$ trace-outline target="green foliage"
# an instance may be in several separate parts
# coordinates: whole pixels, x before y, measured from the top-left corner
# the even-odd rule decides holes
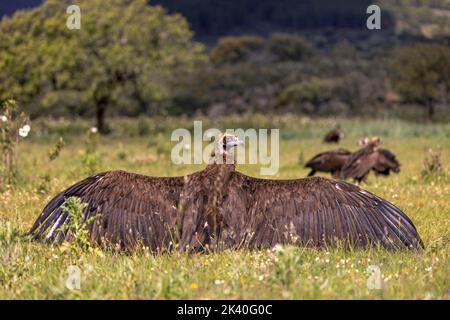
[[[263,46],[246,58],[235,63],[219,63],[212,67],[203,67],[195,71],[190,77],[180,80],[184,83],[176,94],[172,107],[168,109],[169,114],[177,115],[184,114],[192,115],[201,111],[213,117],[231,113],[255,112],[295,112],[310,115],[359,115],[366,114],[377,115],[393,113],[393,105],[385,100],[389,89],[385,67],[378,59],[368,58],[360,54],[357,48],[348,42],[339,43],[331,52],[314,49],[300,37],[286,34],[275,34],[266,39]],[[223,53],[219,43],[211,52],[219,55]],[[299,42],[297,50],[295,43]],[[423,117],[421,113],[417,118]]]
[[[220,38],[216,46],[211,50],[210,54],[210,58],[212,62],[217,64],[242,62],[250,59],[252,55],[254,55],[264,47],[265,41],[263,38],[257,36],[247,35],[242,36],[229,36]]]
[[[68,217],[68,222],[61,226],[61,230],[69,233],[70,242],[65,244],[65,248],[66,248],[72,251],[78,252],[78,249],[89,251],[90,250],[92,251],[95,247],[90,238],[88,227],[90,224],[94,222],[97,217],[96,215],[85,218],[84,210],[87,206],[87,204],[82,202],[79,197],[69,197],[61,207],[63,212],[67,213]]]
[[[28,136],[30,129],[28,117],[25,113],[21,113],[15,100],[6,100],[2,105],[0,111],[0,143],[1,153],[0,174],[1,190],[6,186],[10,186],[15,184],[17,179],[18,174],[16,162],[17,162],[17,146],[20,140]]]
[[[377,0],[376,2],[380,7],[394,15],[396,24],[396,33],[401,34],[412,35],[417,37],[419,36],[429,38],[438,38],[450,35],[450,26],[449,22],[450,8],[450,3],[446,0],[426,0],[422,1],[410,0],[395,1],[389,0]]]
[[[276,281],[280,283],[282,287],[286,288],[290,286],[298,277],[297,270],[301,269],[302,263],[301,256],[295,251],[297,251],[295,247],[289,246],[283,247],[285,246],[278,245],[274,249],[276,255],[274,259],[275,260],[274,271],[274,277]]]
[[[51,178],[49,174],[46,174],[42,176],[40,181],[36,189],[36,192],[39,194],[49,194],[47,193],[51,190],[50,189]]]
[[[51,178],[51,174],[50,172],[46,174],[45,174],[40,177],[40,180],[38,185],[36,189],[37,194],[47,194],[50,190]],[[48,154],[48,157],[49,163],[52,162],[57,159],[60,155],[61,150],[62,150],[65,145],[65,143],[64,139],[60,136],[56,143]]]
[[[220,38],[215,46],[210,52],[210,58],[213,63],[217,65],[234,63],[251,62],[264,62],[273,61],[277,62],[292,61],[300,61],[311,55],[312,51],[312,46],[301,36],[284,33],[274,33],[267,39],[254,35],[228,36]]]
[[[203,48],[200,44],[191,41],[192,35],[186,20],[179,15],[168,15],[162,7],[148,7],[146,0],[115,0],[107,5],[101,0],[81,0],[76,2],[81,8],[81,30],[69,30],[66,26],[66,2],[57,0],[47,0],[41,6],[31,10],[18,12],[10,18],[4,18],[0,23],[0,67],[2,71],[0,75],[0,100],[10,96],[16,97],[33,116],[45,114],[58,115],[72,113],[97,116],[97,126],[102,133],[105,129],[104,116],[107,111],[112,114],[135,114],[139,112],[157,113],[161,104],[170,97],[170,91],[174,80],[181,73],[187,72],[204,59]]]
[[[440,177],[444,177],[444,172],[442,162],[442,154],[440,151],[436,151],[430,148],[426,152],[423,162],[422,176],[426,181],[435,180]]]
[[[17,225],[10,221],[1,221],[0,224],[0,246],[5,247],[13,245],[16,242],[20,240],[23,236],[23,234],[20,229]]]
[[[403,96],[406,101],[418,102],[428,108],[428,117],[433,118],[435,110],[435,103],[439,101],[447,101],[450,94],[450,46],[442,44],[417,44],[395,50],[392,65],[392,79],[395,87]]]
[[[312,48],[310,44],[301,36],[282,33],[275,33],[270,36],[268,41],[268,45],[270,53],[274,56],[277,61],[300,61],[307,57],[311,55]]]
[[[52,150],[50,151],[49,156],[49,160],[52,161],[53,161],[59,157],[60,153],[63,148],[65,144],[64,139],[61,137],[60,137]]]
[[[282,104],[297,104],[306,109],[302,110],[308,112],[314,112],[319,105],[329,101],[333,98],[337,86],[335,82],[327,79],[311,79],[311,80],[293,84],[285,88],[279,95],[278,100]]]

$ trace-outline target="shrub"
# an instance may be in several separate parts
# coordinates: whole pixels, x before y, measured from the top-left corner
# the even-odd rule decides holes
[[[311,55],[312,49],[311,45],[302,37],[296,35],[280,33],[276,33],[271,35],[268,41],[268,47],[269,51],[274,58],[278,61],[300,61],[307,57]]]
[[[336,88],[336,84],[332,80],[315,78],[310,80],[292,84],[288,86],[279,94],[278,99],[279,103],[283,105],[293,104],[302,106],[312,105],[314,110],[299,110],[302,111],[306,111],[311,112],[315,111],[320,104],[330,101],[332,98]]]
[[[423,163],[422,175],[425,177],[432,177],[438,175],[443,172],[442,171],[442,165],[441,152],[432,150],[431,148],[426,151],[426,154]]]
[[[79,249],[92,251],[94,247],[90,237],[88,227],[98,217],[95,215],[87,217],[83,214],[84,210],[87,206],[87,204],[82,202],[80,198],[76,197],[69,197],[61,207],[64,212],[68,214],[68,221],[61,227],[61,231],[65,231],[70,232],[70,240],[72,241],[64,246],[72,251],[76,251]]]
[[[217,45],[211,50],[210,54],[210,58],[213,63],[217,64],[230,63],[243,62],[249,59],[251,55],[263,49],[265,40],[261,37],[248,35],[242,36],[232,36],[224,37],[219,40]]]

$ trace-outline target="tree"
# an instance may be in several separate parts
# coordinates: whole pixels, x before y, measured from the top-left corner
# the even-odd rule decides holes
[[[170,98],[171,86],[178,74],[188,72],[205,59],[202,45],[192,41],[192,34],[185,19],[177,14],[169,16],[161,6],[148,6],[146,0],[112,0],[107,2],[100,0],[81,0],[76,2],[81,10],[81,29],[69,30],[66,25],[66,10],[71,1],[47,0],[41,6],[31,10],[17,12],[12,18],[4,18],[0,24],[0,100],[13,97],[23,104],[32,116],[47,114],[66,114],[95,115],[99,131],[106,132],[106,126],[104,121],[106,112],[113,114],[157,113],[156,106]]]
[[[395,51],[392,66],[393,71],[392,78],[394,86],[406,101],[417,102],[427,107],[428,119],[434,118],[436,102],[441,98],[446,99],[450,92],[450,46],[442,44],[416,44],[416,45],[400,48]]]

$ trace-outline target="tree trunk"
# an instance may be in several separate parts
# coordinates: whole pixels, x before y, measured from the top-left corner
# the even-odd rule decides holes
[[[432,100],[433,99],[428,98],[426,101],[426,104],[428,112],[428,120],[433,120],[435,112],[435,106]]]
[[[102,101],[97,102],[96,115],[96,121],[97,125],[96,126],[98,130],[98,132],[103,134],[107,133],[107,129],[105,125],[105,118],[106,106],[107,104],[105,100],[100,100]]]

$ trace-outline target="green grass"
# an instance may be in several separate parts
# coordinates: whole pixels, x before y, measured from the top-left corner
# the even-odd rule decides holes
[[[189,255],[180,253],[152,255],[144,252],[131,255],[93,250],[73,252],[67,245],[51,246],[28,241],[23,235],[51,197],[88,174],[82,160],[86,147],[81,135],[89,126],[88,122],[42,121],[34,122],[31,136],[19,146],[20,179],[17,186],[0,194],[0,299],[63,299],[74,298],[97,299],[155,299],[194,298],[257,299],[448,299],[450,295],[450,201],[450,177],[448,162],[450,158],[450,125],[413,124],[394,120],[354,120],[338,119],[347,135],[340,146],[355,150],[357,138],[367,134],[378,134],[385,138],[383,146],[396,153],[402,165],[401,173],[386,178],[370,175],[364,188],[392,202],[406,212],[413,220],[427,247],[422,253],[388,252],[382,250],[346,251],[338,248],[320,251],[306,248],[285,247],[274,250],[247,251],[243,250]],[[99,171],[120,168],[150,175],[179,175],[199,170],[203,166],[176,166],[170,163],[170,129],[179,126],[191,128],[192,120],[175,118],[154,120],[140,119],[141,123],[127,119],[118,119],[113,122],[114,133],[101,139],[97,148],[99,162],[93,163]],[[205,129],[215,124],[220,128],[245,127],[281,127],[280,168],[276,178],[303,178],[309,172],[299,164],[300,153],[305,161],[318,152],[335,147],[322,144],[320,138],[336,120],[292,117],[266,117],[258,116],[231,117],[204,124]],[[434,179],[423,180],[421,174],[424,151],[429,147],[442,150],[444,173]],[[81,269],[81,290],[66,289],[67,269],[72,264]],[[374,265],[380,268],[382,280],[382,290],[369,290],[366,284],[369,274],[368,267]],[[47,157],[60,135],[65,137],[66,145],[57,159],[50,162]],[[258,176],[259,167],[247,165],[237,167],[247,174]]]

